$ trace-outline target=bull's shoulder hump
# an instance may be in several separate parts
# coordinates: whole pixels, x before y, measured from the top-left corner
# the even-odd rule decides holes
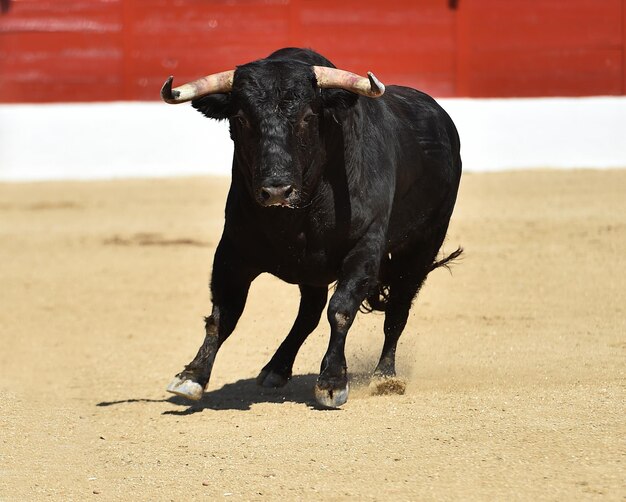
[[[386,86],[385,99],[385,103],[392,108],[396,105],[399,104],[413,108],[418,108],[424,111],[430,111],[435,114],[444,111],[440,104],[431,96],[421,91],[410,87],[395,85]]]
[[[430,152],[431,157],[435,151],[439,157],[443,154],[446,158],[452,154],[454,166],[460,165],[460,142],[458,132],[451,117],[435,99],[423,92],[409,87],[399,86],[388,86],[383,101],[387,113],[396,120],[391,121],[394,125],[397,134],[414,134],[423,151]]]
[[[421,137],[440,136],[439,130],[447,130],[451,136],[456,136],[456,129],[451,118],[438,102],[427,94],[409,87],[390,85],[382,97],[377,100],[371,100],[377,102],[384,117],[384,127],[399,130],[416,130]]]

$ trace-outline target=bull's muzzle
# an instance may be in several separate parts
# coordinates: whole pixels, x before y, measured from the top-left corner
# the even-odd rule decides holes
[[[264,186],[258,189],[257,199],[260,204],[265,207],[272,206],[279,206],[293,208],[297,201],[297,190],[290,184],[288,185],[280,185]]]

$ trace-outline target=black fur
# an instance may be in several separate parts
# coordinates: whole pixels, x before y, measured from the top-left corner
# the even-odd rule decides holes
[[[300,310],[291,332],[258,377],[261,384],[285,383],[291,376],[292,366],[299,347],[318,323],[326,301],[329,283],[337,282],[327,310],[331,331],[329,348],[322,362],[317,388],[332,393],[346,387],[347,378],[344,348],[346,335],[359,308],[385,311],[385,342],[376,373],[388,376],[395,375],[395,347],[405,325],[411,304],[429,272],[460,255],[461,249],[436,262],[455,203],[461,172],[459,136],[450,117],[430,96],[408,87],[390,86],[379,100],[336,89],[319,90],[311,65],[333,66],[326,58],[310,50],[287,48],[236,69],[232,93],[207,96],[193,101],[193,106],[209,118],[229,120],[234,149],[231,186],[226,204],[224,233],[215,255],[211,287],[214,310],[206,325],[217,326],[219,345],[230,335],[243,309],[250,284],[260,273],[268,272],[288,282],[299,285],[302,294]],[[208,357],[203,349],[180,376],[206,385],[215,353]],[[293,186],[288,207],[263,207],[262,186]]]

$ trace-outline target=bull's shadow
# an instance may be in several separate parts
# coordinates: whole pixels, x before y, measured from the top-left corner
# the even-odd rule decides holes
[[[171,410],[163,412],[163,414],[178,415],[186,415],[202,411],[206,409],[217,410],[250,410],[253,404],[268,403],[295,403],[304,404],[313,409],[322,409],[315,400],[313,389],[317,378],[315,374],[296,375],[284,387],[275,389],[260,387],[254,378],[244,379],[231,383],[226,384],[222,387],[205,393],[200,401],[190,405],[188,400],[174,395],[166,401],[175,404],[185,406],[185,410]]]
[[[208,409],[213,410],[239,410],[243,411],[250,410],[254,404],[267,403],[291,403],[306,404],[310,409],[321,410],[328,409],[321,406],[316,402],[313,391],[317,378],[317,374],[295,375],[286,386],[278,389],[265,388],[258,386],[254,378],[244,379],[231,383],[226,384],[222,387],[205,393],[200,401],[190,404],[189,400],[177,396],[173,396],[159,400],[147,399],[130,399],[98,403],[97,406],[102,407],[129,403],[148,402],[167,402],[181,407],[183,409],[163,411],[163,415],[188,415]]]

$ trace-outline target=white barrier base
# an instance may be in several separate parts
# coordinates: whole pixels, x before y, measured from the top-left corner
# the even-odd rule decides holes
[[[112,103],[24,105],[0,105],[0,181],[20,181],[66,179],[95,179],[129,177],[156,177],[211,174],[226,175],[230,172],[232,148],[227,125],[207,119],[187,105],[171,106],[158,102],[118,102]],[[495,99],[439,99],[442,105],[452,117],[460,132],[465,171],[488,171],[521,168],[601,168],[626,167],[626,97],[592,97],[583,98]]]

